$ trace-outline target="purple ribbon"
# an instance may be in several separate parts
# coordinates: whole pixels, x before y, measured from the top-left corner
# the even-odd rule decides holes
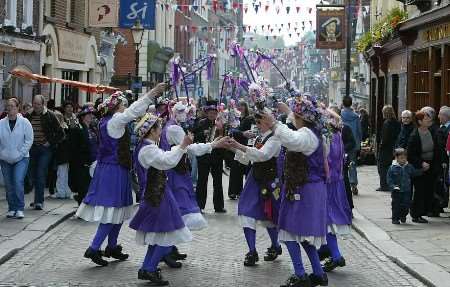
[[[207,80],[211,80],[213,77],[213,65],[214,57],[210,56],[208,56],[207,71]]]

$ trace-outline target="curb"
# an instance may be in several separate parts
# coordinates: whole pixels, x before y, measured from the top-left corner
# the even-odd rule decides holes
[[[383,230],[362,215],[355,209],[353,209],[354,219],[352,225],[354,230],[378,249],[388,258],[414,277],[427,286],[434,287],[446,287],[450,286],[450,274],[446,270],[411,251],[396,242]]]
[[[25,229],[14,236],[5,242],[0,245],[0,266],[6,262],[14,256],[21,250],[28,246],[28,245],[37,240],[53,229],[60,224],[74,215],[76,211],[71,211],[55,221],[55,222],[51,224],[43,231],[36,231]],[[6,251],[1,250],[4,246],[4,245],[8,246],[11,241],[15,243],[19,242],[18,247],[17,244],[13,247]],[[29,238],[23,241],[22,236],[26,233],[30,234]]]

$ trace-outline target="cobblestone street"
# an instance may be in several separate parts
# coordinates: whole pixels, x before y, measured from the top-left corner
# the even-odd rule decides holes
[[[119,239],[126,252],[130,253],[130,259],[125,262],[115,262],[104,268],[95,266],[82,256],[95,231],[97,224],[89,224],[77,219],[69,219],[21,251],[0,267],[0,286],[146,286],[146,283],[137,279],[137,273],[144,255],[145,248],[134,243],[134,232],[125,225]],[[206,210],[209,227],[205,230],[195,233],[193,242],[179,247],[182,252],[186,252],[189,256],[181,270],[170,270],[162,263],[163,273],[173,286],[193,287],[198,286],[280,286],[292,272],[289,258],[285,248],[283,255],[273,263],[260,262],[257,267],[249,268],[243,266],[243,257],[248,250],[236,216],[236,202],[226,201],[227,215],[215,215],[212,209]],[[342,251],[347,261],[347,267],[336,271],[329,275],[330,286],[424,286],[419,282],[387,258],[379,251],[354,231],[353,234],[341,242]],[[269,243],[269,239],[263,228],[257,231],[257,247],[261,257]],[[310,271],[309,262],[304,258],[308,272]]]

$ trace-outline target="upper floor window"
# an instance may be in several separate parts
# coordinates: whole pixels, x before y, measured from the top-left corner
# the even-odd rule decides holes
[[[28,27],[33,26],[33,0],[23,0],[23,19],[22,28],[24,29]]]
[[[16,26],[17,10],[17,0],[6,0],[6,6],[5,23],[3,24],[10,26]]]
[[[74,0],[68,0],[66,1],[67,5],[66,16],[66,21],[67,23],[71,23],[75,22],[76,3],[76,1]]]
[[[48,17],[56,17],[56,0],[45,0],[45,6],[44,15]]]

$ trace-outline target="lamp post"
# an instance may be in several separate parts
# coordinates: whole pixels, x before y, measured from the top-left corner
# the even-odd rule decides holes
[[[131,29],[132,34],[135,47],[135,83],[138,82],[139,70],[139,49],[140,49],[144,31],[144,27],[141,24],[140,20],[138,19],[135,23],[135,24]],[[135,100],[137,100],[139,92],[138,91],[140,90],[135,87],[134,88]]]

